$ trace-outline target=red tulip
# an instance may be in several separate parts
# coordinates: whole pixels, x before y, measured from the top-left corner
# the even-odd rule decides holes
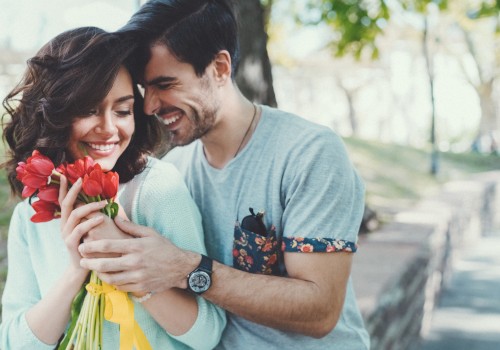
[[[79,178],[83,178],[85,174],[88,174],[94,166],[94,162],[92,158],[86,156],[82,159],[78,159],[72,164],[68,164],[66,167],[66,175],[70,183],[74,183]]]
[[[86,174],[83,179],[82,188],[85,194],[92,197],[96,197],[102,193],[102,188],[101,181],[98,181]]]
[[[16,170],[17,174],[16,178],[20,180],[25,186],[23,192],[23,196],[30,196],[42,187],[50,183],[50,177],[55,167],[51,160],[47,157],[39,153],[39,151],[35,150],[26,162],[19,162]]]
[[[103,190],[102,196],[106,199],[111,199],[115,197],[118,191],[119,181],[119,177],[118,173],[110,171],[110,172],[105,173],[102,180]]]
[[[36,213],[31,217],[31,221],[35,223],[46,222],[56,218],[60,217],[60,207],[54,203],[46,202],[42,200],[37,201],[32,203],[32,207],[33,207]]]
[[[55,167],[52,161],[47,157],[41,154],[39,151],[36,150],[32,152],[32,156],[27,159],[26,171],[39,176],[43,177],[47,177],[51,175]]]
[[[26,163],[24,162],[18,162],[18,167],[16,169],[17,176],[15,177],[20,181],[22,181],[22,179],[26,172],[25,170],[26,166]]]

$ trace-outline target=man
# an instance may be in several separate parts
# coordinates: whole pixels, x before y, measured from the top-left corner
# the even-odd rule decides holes
[[[243,96],[235,85],[234,76],[238,61],[237,25],[231,8],[225,0],[155,0],[145,4],[120,31],[125,36],[143,44],[142,84],[145,90],[144,112],[162,119],[175,147],[164,159],[173,162],[181,172],[202,214],[208,257],[179,249],[150,229],[125,221],[116,221],[121,230],[138,238],[131,240],[104,240],[85,243],[80,248],[84,256],[97,253],[119,253],[119,258],[82,258],[82,266],[98,271],[101,278],[123,290],[145,294],[145,299],[170,288],[187,289],[228,310],[228,324],[219,345],[220,349],[244,349],[266,347],[317,349],[369,349],[369,342],[355,298],[350,278],[352,254],[356,249],[357,234],[363,211],[364,187],[348,159],[341,139],[328,129],[308,122],[301,118],[266,106],[257,106]]]

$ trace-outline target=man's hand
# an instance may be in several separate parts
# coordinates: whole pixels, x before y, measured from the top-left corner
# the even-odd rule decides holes
[[[88,241],[79,246],[79,250],[83,257],[80,263],[82,267],[95,271],[102,280],[115,286],[120,290],[137,293],[153,292],[161,292],[174,287],[183,288],[187,287],[186,277],[188,273],[195,269],[200,260],[200,255],[180,249],[174,245],[168,240],[150,228],[138,225],[116,217],[115,222],[119,229],[136,238],[123,240],[105,239],[94,241]],[[113,254],[119,256],[111,258],[91,258],[95,254]]]

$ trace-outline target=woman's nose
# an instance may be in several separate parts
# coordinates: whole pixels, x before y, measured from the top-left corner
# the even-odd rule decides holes
[[[100,120],[96,127],[96,132],[102,134],[113,134],[117,129],[115,123],[114,117],[111,112],[106,112],[105,114],[100,116]]]

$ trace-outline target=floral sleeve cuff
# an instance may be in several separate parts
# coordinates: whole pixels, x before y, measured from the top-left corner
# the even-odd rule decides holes
[[[356,252],[357,248],[356,243],[344,240],[339,239],[325,238],[314,238],[292,237],[283,237],[282,244],[282,252],[302,252],[306,253],[315,252]]]

